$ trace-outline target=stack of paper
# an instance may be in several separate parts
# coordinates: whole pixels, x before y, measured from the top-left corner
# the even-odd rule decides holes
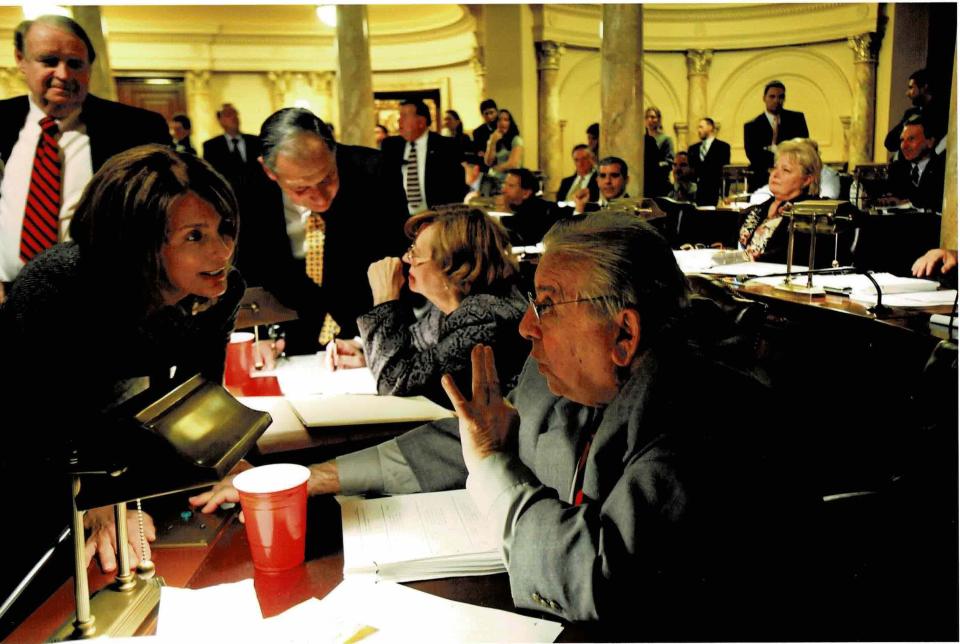
[[[285,396],[307,396],[319,394],[377,394],[376,382],[369,368],[343,369],[332,371],[324,366],[324,351],[311,355],[293,356],[280,360],[273,371],[261,372],[255,375],[275,375]]]
[[[322,599],[311,598],[274,617],[263,619],[253,581],[249,580],[194,590],[162,587],[156,640],[170,642],[227,641],[294,642],[342,644],[357,642],[442,642],[446,643],[490,641],[503,642],[553,642],[562,630],[562,625],[548,620],[522,616],[518,614],[451,601],[392,583],[372,583],[368,580],[347,579]]]
[[[422,396],[407,397],[344,394],[318,396],[305,398],[289,397],[288,402],[305,427],[311,428],[321,427],[410,422],[426,422],[454,416],[452,411],[441,406]]]
[[[505,571],[499,544],[489,533],[466,490],[404,495],[368,500],[357,497],[340,497],[343,530],[344,576],[363,575],[399,582],[448,577],[493,574]]]

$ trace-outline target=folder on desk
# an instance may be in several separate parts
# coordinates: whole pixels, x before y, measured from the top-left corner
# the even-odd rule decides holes
[[[342,394],[329,396],[294,398],[287,399],[304,425],[309,428],[317,427],[414,422],[426,422],[454,416],[453,412],[421,396],[408,397],[363,395],[357,394]]]

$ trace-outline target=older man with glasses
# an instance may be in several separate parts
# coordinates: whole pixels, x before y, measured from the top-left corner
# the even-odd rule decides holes
[[[533,346],[517,387],[502,398],[492,349],[482,345],[472,349],[473,375],[469,397],[446,375],[442,383],[459,417],[426,425],[386,443],[312,467],[310,493],[415,493],[466,486],[502,550],[516,607],[541,611],[571,622],[598,622],[604,639],[782,639],[768,626],[784,624],[782,611],[801,608],[788,591],[799,586],[788,565],[803,561],[804,549],[785,544],[808,527],[798,510],[802,504],[779,479],[789,475],[771,442],[777,434],[750,422],[732,424],[719,420],[744,399],[757,411],[769,397],[760,385],[692,351],[687,339],[688,285],[665,241],[647,224],[636,218],[603,211],[556,224],[544,238],[545,252],[536,270],[534,294],[518,330]],[[223,483],[212,494],[213,505],[238,495]]]

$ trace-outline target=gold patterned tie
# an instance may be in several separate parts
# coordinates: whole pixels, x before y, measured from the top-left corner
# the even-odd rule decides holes
[[[306,274],[321,287],[323,283],[323,267],[325,236],[325,223],[322,216],[314,213],[308,217],[305,226],[305,246]],[[334,339],[340,331],[340,327],[328,312],[325,317],[319,337],[320,344],[325,345]]]

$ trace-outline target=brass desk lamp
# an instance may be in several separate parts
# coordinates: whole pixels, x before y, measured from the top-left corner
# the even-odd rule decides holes
[[[837,200],[811,200],[787,205],[782,212],[783,216],[789,218],[787,257],[787,269],[784,282],[774,287],[780,290],[813,295],[823,295],[826,291],[813,285],[813,275],[816,253],[816,239],[818,234],[828,234],[836,236],[844,226],[852,223],[852,217],[849,213],[849,202]],[[795,284],[792,280],[795,231],[808,232],[810,241],[807,280],[806,285]],[[833,264],[834,269],[839,265],[835,254]],[[849,214],[840,214],[844,210]]]
[[[126,502],[172,493],[212,484],[222,479],[255,443],[272,421],[269,414],[252,410],[242,405],[220,386],[209,382],[198,375],[160,396],[149,390],[104,415],[103,432],[81,446],[68,463],[72,486],[72,526],[75,561],[76,615],[54,634],[53,641],[101,636],[131,636],[159,601],[163,578],[155,576],[152,561],[139,567],[135,576],[131,570],[128,553],[126,527]],[[109,503],[115,506],[118,549],[118,572],[114,583],[90,597],[85,562],[83,512]]]

